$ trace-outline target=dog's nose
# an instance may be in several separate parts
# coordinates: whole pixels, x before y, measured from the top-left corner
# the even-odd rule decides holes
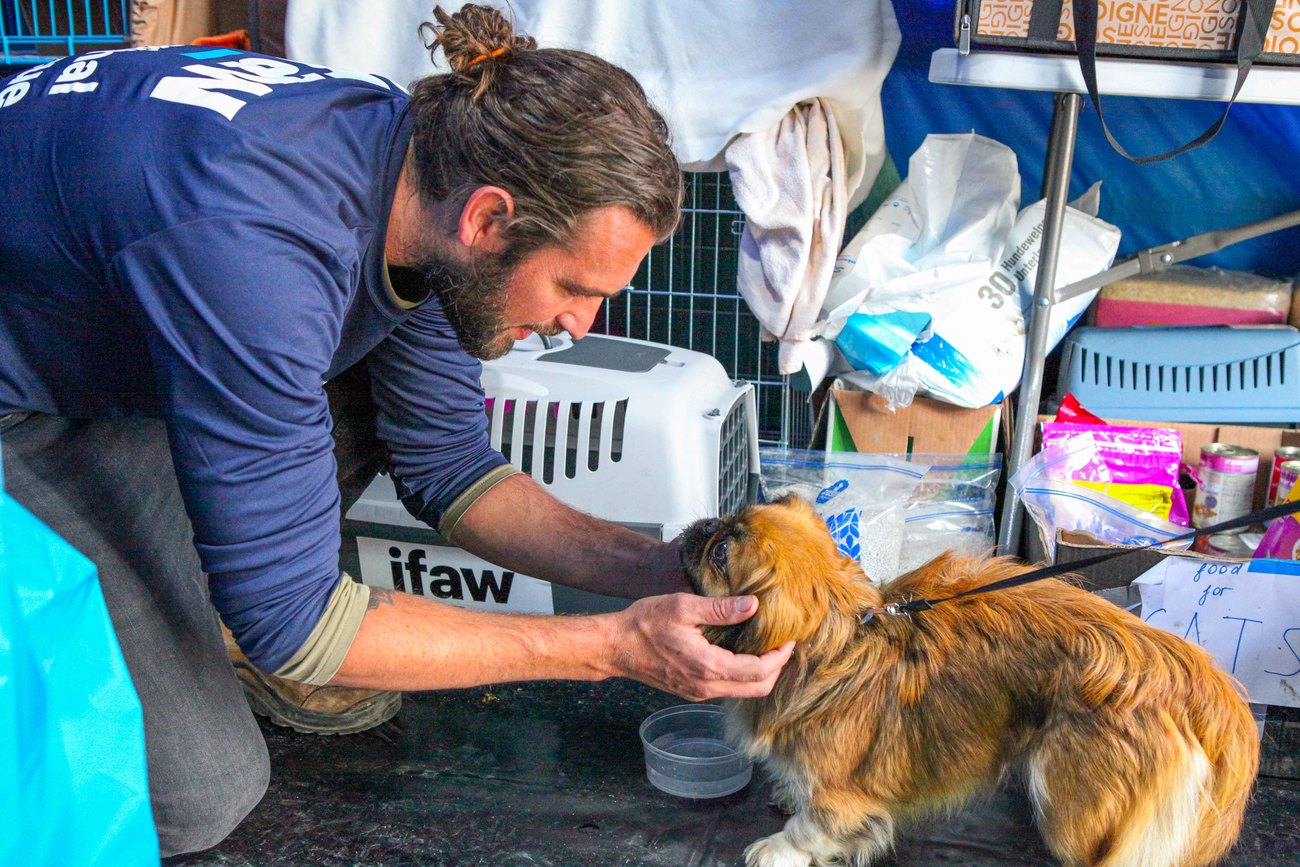
[[[718,519],[708,519],[700,523],[699,528],[702,534],[708,537],[712,536],[721,528],[721,521]]]

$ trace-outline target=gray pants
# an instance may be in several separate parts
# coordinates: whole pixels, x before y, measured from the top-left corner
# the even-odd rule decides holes
[[[265,744],[230,664],[193,543],[191,526],[183,508],[171,460],[164,422],[156,419],[78,419],[30,415],[0,427],[5,487],[10,495],[96,564],[108,611],[143,710],[150,794],[163,856],[198,851],[218,844],[244,819],[263,796],[269,781],[269,761]],[[340,482],[349,500],[358,495],[383,460],[373,437],[373,416],[368,414],[368,382],[353,381],[358,389],[346,391],[330,384]]]

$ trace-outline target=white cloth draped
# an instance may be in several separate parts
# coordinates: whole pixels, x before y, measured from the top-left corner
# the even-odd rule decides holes
[[[511,0],[517,30],[535,36],[541,46],[587,50],[623,67],[636,76],[670,124],[678,157],[689,170],[723,170],[723,148],[738,134],[772,129],[798,102],[821,97],[834,115],[844,138],[848,173],[861,177],[866,189],[850,191],[852,205],[865,195],[885,155],[879,99],[881,85],[898,49],[899,32],[889,0]],[[286,15],[286,53],[291,58],[340,69],[381,74],[404,86],[421,76],[446,69],[433,66],[417,32],[420,24],[431,19],[432,0],[385,0],[381,3],[359,3],[354,0],[290,0]],[[443,7],[451,12],[462,4],[444,1]]]
[[[846,173],[845,151],[834,115],[824,100],[816,99],[798,104],[770,130],[739,135],[725,151],[737,203],[747,215],[738,264],[738,288],[769,336],[781,339],[778,360],[781,374],[795,373],[809,361],[809,341],[820,333],[817,324],[844,232],[849,190],[860,180]]]

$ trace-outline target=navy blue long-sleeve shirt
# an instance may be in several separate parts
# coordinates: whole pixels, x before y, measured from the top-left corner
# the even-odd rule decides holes
[[[413,509],[433,522],[464,490],[506,461],[488,443],[479,365],[462,350],[436,298],[407,310],[390,293],[383,248],[388,216],[410,135],[406,94],[390,82],[226,49],[183,47],[93,53],[46,64],[0,82],[0,412],[29,411],[84,417],[154,415],[167,419],[173,460],[215,606],[258,666],[274,672],[296,652],[318,621],[338,581],[339,503],[324,381],[369,354],[382,435]]]

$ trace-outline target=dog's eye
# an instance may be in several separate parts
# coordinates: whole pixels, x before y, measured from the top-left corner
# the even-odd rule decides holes
[[[715,544],[710,553],[709,558],[711,565],[721,570],[725,568],[727,561],[729,547],[729,543],[726,539]]]

